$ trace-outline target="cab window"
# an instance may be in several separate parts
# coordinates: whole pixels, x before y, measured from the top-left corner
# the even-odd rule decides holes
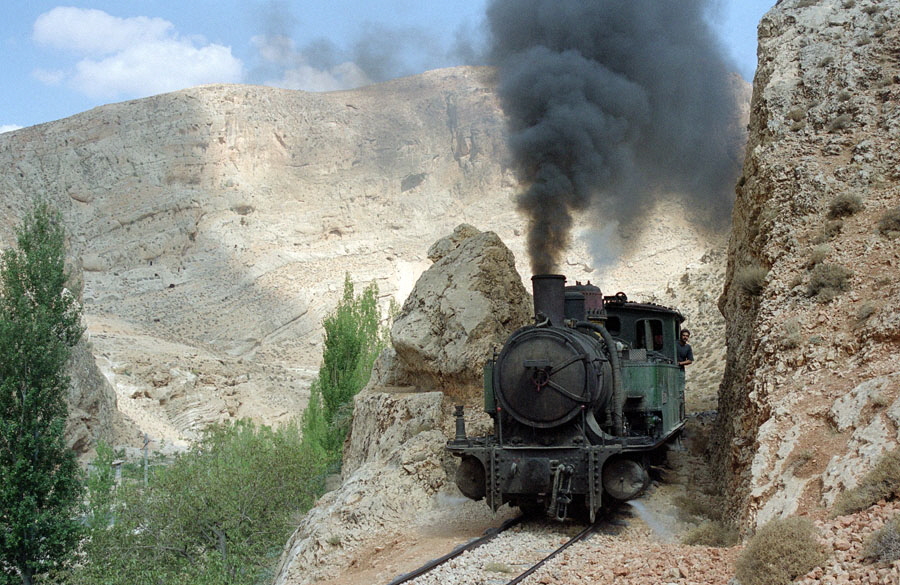
[[[635,347],[657,351],[661,351],[664,345],[663,340],[663,324],[661,320],[657,319],[645,319],[636,321],[635,340]]]

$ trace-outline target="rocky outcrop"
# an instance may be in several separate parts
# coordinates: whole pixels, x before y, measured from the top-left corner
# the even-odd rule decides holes
[[[447,482],[447,475],[440,463],[446,439],[442,430],[433,427],[442,417],[442,397],[441,393],[413,394],[396,393],[379,387],[357,398],[352,432],[356,437],[369,436],[380,444],[370,449],[370,457],[347,473],[340,488],[324,495],[306,515],[286,545],[274,581],[275,585],[314,583],[334,575],[347,566],[360,547],[374,547],[377,540],[413,527],[421,515],[436,508],[435,496]],[[382,437],[367,435],[390,429],[390,433]]]
[[[418,280],[392,329],[392,346],[378,363],[369,386],[355,398],[352,427],[345,449],[341,487],[323,497],[305,518],[286,546],[275,584],[306,584],[337,573],[361,546],[373,546],[373,536],[405,531],[439,507],[438,494],[459,496],[457,488],[448,480],[445,447],[450,423],[448,395],[459,397],[480,389],[480,371],[493,346],[499,346],[512,331],[525,323],[532,312],[530,300],[516,272],[512,253],[493,232],[480,232],[470,225],[462,225],[430,247],[429,257],[435,262]],[[406,381],[407,386],[386,385],[399,380]]]
[[[69,390],[66,399],[68,410],[68,417],[65,433],[67,444],[78,453],[84,453],[102,442],[108,445],[113,445],[117,438],[117,433],[137,435],[138,429],[128,427],[117,408],[115,392],[96,364],[88,342],[83,339],[73,348],[67,370],[70,380]]]
[[[481,233],[469,224],[456,227],[453,234],[436,242],[427,255],[435,264],[422,274],[394,322],[391,332],[392,345],[397,356],[394,382],[441,389],[451,395],[456,394],[455,389],[480,388],[483,367],[493,348],[513,331],[529,322],[533,312],[530,299],[516,270],[514,256],[494,232]]]
[[[878,454],[898,443],[895,402],[898,398],[896,316],[900,307],[900,240],[877,226],[887,212],[900,206],[900,33],[895,25],[900,17],[900,5],[870,0],[780,1],[760,22],[759,66],[754,84],[748,154],[737,193],[724,294],[719,303],[726,319],[727,365],[719,396],[721,418],[716,450],[733,516],[746,531],[773,518],[796,513],[822,513],[839,490],[845,489],[876,462]]]

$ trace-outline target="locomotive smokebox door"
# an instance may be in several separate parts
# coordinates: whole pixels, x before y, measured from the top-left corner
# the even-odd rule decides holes
[[[605,402],[611,389],[603,387],[602,371],[606,363],[604,358],[596,354],[589,338],[567,329],[531,327],[522,329],[510,338],[499,355],[495,369],[494,389],[496,397],[508,413],[521,423],[538,428],[551,428],[559,426],[580,414],[585,407],[592,407]]]

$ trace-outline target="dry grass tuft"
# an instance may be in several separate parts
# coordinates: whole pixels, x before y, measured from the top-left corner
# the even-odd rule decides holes
[[[884,235],[890,238],[895,238],[900,236],[900,206],[886,211],[879,220],[879,232]]]
[[[859,195],[848,193],[842,193],[834,198],[829,205],[828,217],[834,219],[849,216],[855,214],[863,209],[863,203],[862,199]]]
[[[849,290],[849,279],[852,275],[851,271],[839,265],[826,263],[823,262],[816,265],[811,272],[810,279],[807,292],[810,297],[815,297],[821,302],[826,302],[830,301],[843,292]]]
[[[682,543],[688,545],[692,545],[716,547],[729,547],[738,544],[740,540],[740,536],[738,530],[733,526],[720,520],[710,520],[703,522],[698,526],[687,532],[681,539]]]
[[[879,562],[892,563],[900,559],[900,516],[895,516],[880,529],[871,535],[867,540],[865,544],[865,551],[866,557],[871,558]]]
[[[853,488],[840,493],[833,504],[832,513],[835,517],[856,512],[867,508],[882,499],[888,499],[893,496],[900,495],[900,448],[884,454],[874,468],[865,475],[857,486]]]
[[[762,266],[754,264],[740,269],[736,272],[734,278],[736,283],[743,291],[752,296],[759,296],[763,292],[765,279],[768,274],[768,270]]]
[[[827,557],[817,539],[817,530],[809,519],[797,517],[773,520],[761,528],[748,543],[736,563],[736,577],[742,585],[786,585],[824,563]]]

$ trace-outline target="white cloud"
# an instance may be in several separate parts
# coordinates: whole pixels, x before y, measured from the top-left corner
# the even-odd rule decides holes
[[[46,85],[53,86],[61,84],[66,79],[66,73],[61,70],[54,70],[36,69],[31,72],[33,77]]]
[[[113,97],[121,94],[130,95],[151,95],[207,83],[231,83],[241,81],[243,70],[241,63],[232,56],[229,48],[214,44],[199,48],[177,41],[169,40],[138,44],[101,60],[85,59],[78,63],[70,82],[75,89],[91,97]]]
[[[63,82],[80,92],[95,98],[142,97],[206,83],[231,83],[243,81],[244,72],[242,62],[231,54],[231,48],[216,44],[207,44],[201,39],[184,38],[178,35],[173,24],[163,19],[146,17],[118,18],[99,10],[59,7],[39,16],[34,26],[34,40],[41,44],[75,53],[80,59],[71,69],[64,71],[34,70],[33,76],[49,85]]]
[[[173,34],[174,24],[161,18],[136,17],[124,19],[112,16],[100,10],[69,7],[58,7],[39,16],[34,25],[33,39],[40,44],[73,51],[83,55],[103,55],[123,50],[135,45],[169,37]]]
[[[9,132],[23,128],[23,126],[16,125],[12,124],[7,124],[5,125],[0,125],[0,134],[7,132]]]

